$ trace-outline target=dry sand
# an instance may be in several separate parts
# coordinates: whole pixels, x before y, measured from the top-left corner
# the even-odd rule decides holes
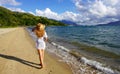
[[[66,63],[60,62],[59,62],[57,58],[53,57],[52,55],[47,53],[46,51],[45,53],[45,66],[46,64],[45,68],[40,69],[40,66],[37,64],[39,64],[39,60],[37,52],[35,48],[35,43],[31,38],[27,32],[27,31],[24,30],[24,28],[15,28],[11,29],[4,29],[0,30],[0,74],[72,74],[72,72],[70,68]],[[3,32],[4,30],[4,34]]]
[[[7,33],[16,29],[17,28],[0,28],[0,35],[3,34]]]

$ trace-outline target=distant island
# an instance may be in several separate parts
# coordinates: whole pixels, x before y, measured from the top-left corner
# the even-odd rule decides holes
[[[14,12],[8,9],[1,6],[0,7],[0,27],[9,27],[24,26],[33,26],[40,22],[41,23],[42,23],[48,26],[65,26],[68,24],[62,23],[62,22],[51,19],[49,19],[46,17],[36,16],[29,13],[18,12]]]
[[[67,20],[62,20],[59,22],[63,22],[63,23],[75,26],[88,26],[83,24],[79,25],[77,23]],[[108,26],[120,25],[120,21],[114,21],[116,22],[112,22],[104,24],[97,24],[94,26],[105,26],[110,25]],[[92,26],[93,26],[93,25],[92,24]]]
[[[119,25],[120,27],[120,21],[115,21],[117,22],[112,22],[105,24],[97,24],[100,26],[108,26],[106,25],[112,26],[114,26],[117,25],[115,26]]]
[[[94,26],[108,26],[106,25],[113,26],[117,25],[115,26],[120,25],[120,21],[114,21],[116,22],[112,22],[104,24],[97,24]],[[59,22],[63,22],[63,23],[75,26],[83,26],[83,25],[79,25],[74,22],[67,20],[62,20]],[[84,25],[84,26],[85,26],[86,25]],[[92,24],[92,26],[93,26],[93,25]]]

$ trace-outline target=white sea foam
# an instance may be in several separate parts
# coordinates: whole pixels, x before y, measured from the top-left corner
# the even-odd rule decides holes
[[[96,61],[93,61],[93,60],[89,60],[86,58],[85,57],[81,57],[80,61],[84,62],[84,64],[86,64],[89,65],[97,69],[97,70],[99,70],[107,74],[115,74],[114,71],[112,69],[104,66],[104,67],[103,64]],[[53,42],[50,43],[58,48],[64,50],[64,51],[69,52],[69,50],[63,46],[60,45]],[[61,54],[63,59],[64,58],[64,60],[66,60],[66,58],[65,57],[67,57],[68,58],[68,56],[67,56],[68,55],[67,53],[64,54]],[[81,69],[82,71],[86,69]],[[59,52],[63,53],[62,51]],[[73,59],[73,58],[70,58]],[[63,57],[63,56],[65,56]],[[66,54],[67,54],[67,55]],[[59,56],[60,56],[60,55]],[[65,55],[66,55],[66,56]]]
[[[56,46],[61,49],[67,52],[69,52],[69,50],[63,46],[57,44],[53,42],[50,43],[53,44],[55,46]]]
[[[100,63],[96,61],[90,60],[86,59],[88,58],[82,57],[81,56],[81,61],[82,61],[86,64],[90,65],[98,69],[99,70],[100,70],[108,74],[114,74],[114,71],[111,69],[107,67],[104,67],[103,64]]]

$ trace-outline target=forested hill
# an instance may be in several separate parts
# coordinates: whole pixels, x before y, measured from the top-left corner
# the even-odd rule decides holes
[[[5,8],[0,6],[0,27],[6,27],[13,26],[11,27],[16,26],[33,26],[40,22],[41,23],[46,24],[48,26],[52,25],[59,26],[63,26],[68,25],[61,22],[55,20],[49,19],[45,17],[35,16],[29,13],[18,12],[14,12],[9,10]]]

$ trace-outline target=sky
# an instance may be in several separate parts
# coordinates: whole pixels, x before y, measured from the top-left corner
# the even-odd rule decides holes
[[[51,19],[60,20],[67,20],[72,21],[78,24],[79,25],[90,25],[103,24],[116,21],[120,21],[120,0],[0,0],[0,6],[6,7],[7,8],[13,11],[23,12],[30,13],[36,16],[43,16]]]

